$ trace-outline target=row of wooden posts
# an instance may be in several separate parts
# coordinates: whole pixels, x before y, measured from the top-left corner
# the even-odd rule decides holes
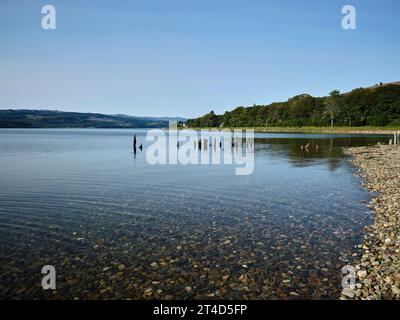
[[[216,148],[217,146],[217,140],[218,139],[214,138],[214,142],[211,140],[210,144],[208,139],[204,138],[203,141],[200,138],[198,141],[194,141],[194,148],[197,149],[201,150],[202,148],[207,151],[208,147],[208,146]],[[243,140],[241,138],[237,137],[232,137],[231,140],[231,147],[238,147],[242,144]],[[248,146],[252,146],[253,142],[250,140],[246,140],[246,145]],[[222,148],[223,146],[222,141],[219,141],[219,148],[223,149]],[[178,149],[179,147],[179,142],[178,144]]]
[[[389,142],[389,145],[400,145],[400,130],[399,132],[395,132],[394,135],[393,141],[392,138]]]
[[[215,137],[214,139],[214,143],[212,143],[212,141],[208,144],[208,140],[209,139],[203,139],[203,142],[200,138],[198,141],[194,141],[194,148],[197,149],[197,147],[200,151],[203,147],[206,151],[208,147],[208,145],[212,147],[213,145],[215,149],[217,145],[217,141]],[[231,146],[233,147],[237,147],[242,144],[242,139],[241,139],[237,137],[233,138],[232,136],[231,141]],[[133,140],[133,150],[135,155],[138,147],[141,151],[143,150],[143,146],[141,143],[137,148],[137,142],[136,135],[134,135]],[[253,142],[251,139],[250,141],[246,141],[246,145],[249,146],[253,146]],[[223,145],[221,141],[219,141],[219,146],[221,149]],[[177,146],[179,149],[179,143],[178,141]]]

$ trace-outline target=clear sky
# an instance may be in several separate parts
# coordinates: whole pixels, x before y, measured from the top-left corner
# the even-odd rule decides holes
[[[114,0],[104,1],[61,0],[0,0],[0,109],[17,108],[52,109],[113,114],[118,113],[141,116],[175,116],[194,117],[213,110],[219,114],[240,105],[264,104],[276,101],[284,101],[296,94],[307,93],[317,96],[325,95],[334,89],[345,91],[358,87],[400,80],[400,1],[396,0],[196,0]],[[54,5],[57,11],[57,29],[45,31],[41,27],[41,7],[47,4]],[[348,3],[357,8],[357,30],[344,30],[341,26],[341,8]]]

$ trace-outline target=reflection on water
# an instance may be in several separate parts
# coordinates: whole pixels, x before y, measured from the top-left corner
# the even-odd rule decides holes
[[[145,152],[131,153],[133,134],[147,147],[144,130],[0,130],[0,298],[65,298],[96,299],[119,298],[224,298],[245,299],[338,298],[342,266],[353,262],[354,246],[362,241],[362,227],[372,221],[365,204],[368,198],[341,153],[341,146],[370,144],[389,139],[377,136],[341,136],[282,134],[257,134],[255,141],[255,172],[250,176],[235,176],[231,165],[149,166],[145,160]],[[57,291],[41,291],[41,267],[46,264],[55,265],[57,272]]]
[[[343,147],[361,146],[371,144],[375,144],[379,142],[388,142],[391,137],[379,135],[360,136],[356,135],[333,135],[311,134],[260,134],[256,136],[256,142],[258,146],[257,151],[269,152],[271,156],[282,157],[282,152],[289,162],[295,166],[306,166],[315,164],[315,160],[320,159],[324,159],[329,169],[333,171],[339,167],[343,156],[342,151]],[[310,147],[306,148],[307,144]]]

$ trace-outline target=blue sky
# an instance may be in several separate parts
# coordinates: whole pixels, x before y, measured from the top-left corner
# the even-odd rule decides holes
[[[334,89],[345,91],[358,87],[400,80],[400,0],[350,0],[346,1],[328,0],[195,0],[90,1],[70,0],[0,0],[0,109],[17,108],[54,109],[69,111],[98,112],[110,114],[119,113],[142,116],[178,116],[191,117],[201,115],[211,110],[220,113],[240,105],[264,104],[276,101],[284,101],[296,94],[307,93],[317,96],[325,95]],[[57,11],[57,30],[44,31],[41,27],[41,7],[47,4],[54,5]],[[348,3],[357,8],[357,30],[344,30],[341,26],[341,8]]]

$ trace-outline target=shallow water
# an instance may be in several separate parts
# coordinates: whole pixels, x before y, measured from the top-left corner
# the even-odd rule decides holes
[[[144,152],[132,153],[132,135],[136,134],[140,143],[145,142],[146,130],[108,130],[86,129],[32,130],[0,130],[0,298],[34,299],[39,298],[88,299],[199,298],[270,299],[316,298],[333,299],[339,296],[341,281],[341,268],[354,260],[355,246],[362,241],[362,228],[373,220],[367,208],[368,193],[361,189],[359,180],[341,152],[341,147],[370,144],[390,139],[382,136],[340,136],[293,134],[255,134],[255,170],[251,176],[235,176],[233,165],[147,165]],[[57,270],[57,291],[41,290],[41,267],[52,264]],[[299,147],[308,143],[319,144],[319,150],[313,147],[307,153]]]

